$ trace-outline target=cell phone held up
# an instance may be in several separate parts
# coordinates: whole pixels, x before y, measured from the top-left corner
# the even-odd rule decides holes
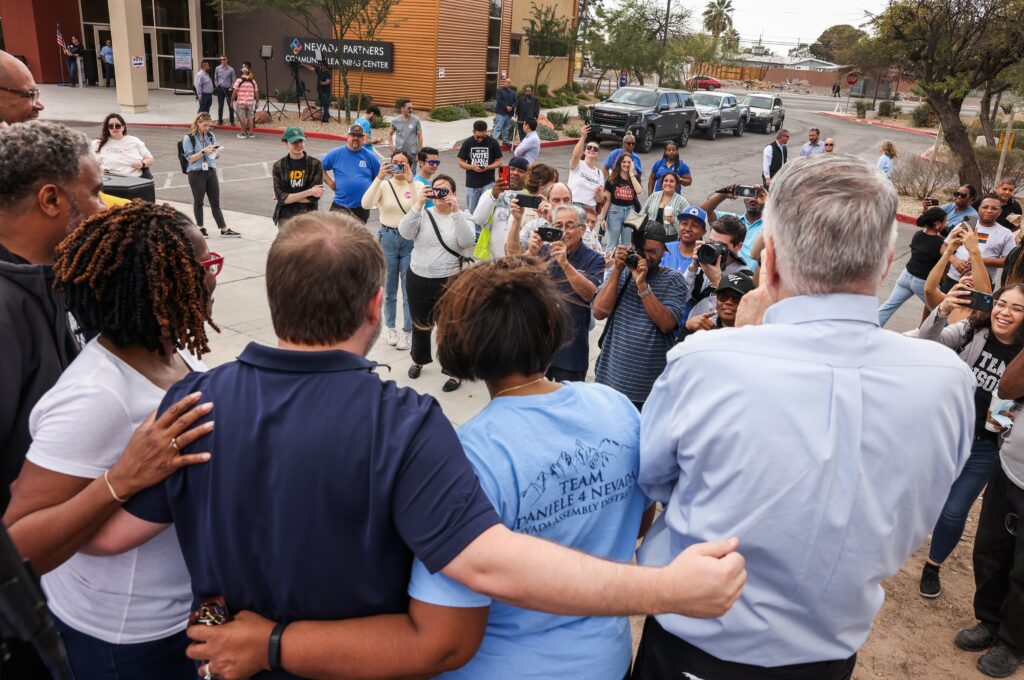
[[[543,198],[542,196],[523,193],[517,193],[517,204],[522,208],[529,208],[536,209],[541,205]]]
[[[736,185],[732,194],[738,198],[757,198],[757,187],[749,185]]]
[[[986,313],[990,313],[993,308],[993,294],[971,289],[968,289],[969,296],[969,307],[976,310]]]
[[[542,242],[549,243],[561,241],[563,236],[563,230],[557,228],[541,226],[542,227],[538,227],[537,232]]]
[[[502,166],[499,168],[498,175],[499,181],[504,183],[506,186],[510,184],[510,166]]]

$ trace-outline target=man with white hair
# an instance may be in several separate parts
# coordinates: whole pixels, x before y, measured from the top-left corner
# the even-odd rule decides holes
[[[786,165],[775,178],[766,206],[760,288],[744,296],[736,325],[761,324],[694,335],[672,350],[643,410],[639,485],[647,497],[666,506],[638,552],[641,565],[663,564],[702,536],[738,535],[745,548],[751,579],[729,615],[709,623],[663,614],[647,620],[632,678],[639,680],[676,677],[841,680],[848,679],[884,597],[880,582],[896,573],[931,530],[955,478],[970,455],[975,379],[954,354],[878,328],[876,292],[893,258],[897,196],[890,183],[860,158],[822,153]]]

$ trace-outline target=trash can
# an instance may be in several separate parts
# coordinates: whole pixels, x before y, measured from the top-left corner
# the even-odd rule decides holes
[[[125,177],[109,175],[103,175],[103,192],[109,195],[130,200],[138,198],[150,202],[155,202],[155,187],[154,180],[140,177]]]

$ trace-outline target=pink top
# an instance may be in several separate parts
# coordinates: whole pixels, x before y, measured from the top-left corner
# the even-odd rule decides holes
[[[253,105],[258,93],[258,86],[254,80],[237,78],[232,88],[236,91],[236,100],[238,105]]]

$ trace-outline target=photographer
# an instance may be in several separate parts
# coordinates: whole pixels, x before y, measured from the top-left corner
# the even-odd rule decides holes
[[[666,354],[674,343],[673,336],[683,314],[687,297],[682,273],[659,265],[666,251],[663,233],[654,229],[650,235],[643,231],[633,235],[632,249],[620,245],[614,250],[612,270],[593,301],[593,316],[598,321],[607,319],[602,337],[598,341],[601,351],[595,366],[596,382],[610,386],[625,394],[640,411],[655,382],[666,366]]]
[[[569,203],[551,209],[552,226],[539,228],[530,238],[527,255],[546,257],[550,260],[549,272],[568,302],[569,313],[573,322],[573,341],[556,352],[546,374],[548,379],[558,382],[581,382],[585,381],[589,360],[590,306],[604,273],[604,257],[582,244],[586,216],[582,209]]]
[[[740,220],[747,231],[739,255],[753,271],[757,268],[757,260],[752,255],[752,248],[763,227],[762,216],[767,194],[763,187],[755,186],[756,196],[744,198],[745,213],[741,214],[717,210],[718,206],[725,200],[734,200],[738,197],[734,194],[739,184],[732,184],[711,194],[701,206],[709,215],[714,215],[717,220],[727,216],[733,216]]]
[[[511,158],[508,166],[509,182],[505,182],[499,178],[492,186],[491,191],[482,195],[473,216],[474,222],[482,228],[474,255],[478,259],[486,260],[504,256],[511,215],[510,208],[518,193],[524,190],[529,165],[524,158]]]
[[[989,195],[982,198],[978,208],[979,220],[974,230],[979,236],[979,243],[984,265],[990,281],[997,281],[997,275],[1004,264],[1006,257],[1015,246],[1013,234],[1010,230],[998,223],[1001,209],[1000,199],[994,195]],[[946,277],[940,287],[943,292],[948,292],[965,273],[976,273],[969,259],[967,250],[961,245],[950,259],[950,264]],[[947,241],[947,248],[950,241],[951,237]]]
[[[525,209],[520,206],[518,197],[513,198],[510,205],[510,217],[508,233],[506,240],[506,255],[523,254],[529,246],[531,237],[540,227],[551,227],[552,210],[560,206],[573,204],[573,196],[569,188],[563,183],[557,182],[540,191],[544,198],[535,210]],[[594,232],[588,229],[582,236],[583,244],[596,252],[602,252],[598,238]],[[525,226],[520,227],[526,218]]]
[[[697,243],[696,255],[683,273],[685,298],[689,307],[687,319],[716,309],[715,289],[725,275],[741,272],[753,275],[739,254],[746,232],[743,223],[734,216],[728,215],[711,224],[711,229],[704,240]]]
[[[986,292],[992,292],[992,283],[988,277],[978,241],[978,233],[967,225],[960,225],[952,230],[938,261],[933,267],[927,278],[924,287],[926,313],[939,306],[947,296],[941,289],[941,285],[953,254],[963,248],[968,255],[971,274],[968,278],[973,289]],[[970,309],[953,309],[947,323],[952,324],[970,316]]]
[[[321,58],[315,67],[299,62],[290,62],[293,64],[297,64],[302,68],[315,73],[319,105],[322,115],[321,122],[328,122],[330,119],[330,104],[332,85],[332,71],[328,66],[326,60]]]

